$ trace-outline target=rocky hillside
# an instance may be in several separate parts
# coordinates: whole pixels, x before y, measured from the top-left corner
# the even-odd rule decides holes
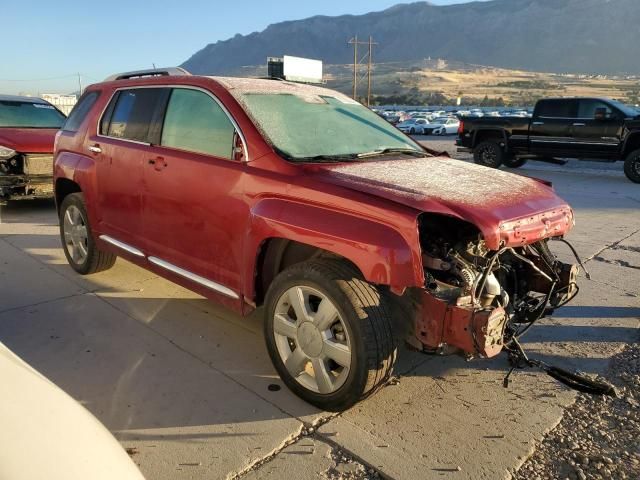
[[[334,17],[322,16],[273,24],[263,31],[235,37],[207,45],[181,65],[194,73],[207,74],[236,74],[241,66],[265,64],[267,56],[287,54],[322,59],[325,63],[342,64],[352,61],[352,51],[346,42],[356,34],[365,40],[371,34],[379,44],[375,51],[375,60],[383,62],[421,60],[429,57],[476,64],[549,72],[618,73],[640,73],[640,64],[637,60],[636,48],[640,43],[640,0],[495,0],[448,6],[436,6],[426,2],[397,5],[386,10],[357,16],[349,15]]]

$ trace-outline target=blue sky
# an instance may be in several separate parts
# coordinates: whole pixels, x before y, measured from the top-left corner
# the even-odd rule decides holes
[[[178,65],[207,44],[230,37],[238,33],[245,34],[261,30],[272,23],[318,15],[358,14],[384,9],[401,2],[397,0],[359,0],[347,2],[343,0],[325,0],[321,2],[291,1],[242,0],[233,2],[216,0],[158,0],[145,2],[133,0],[111,0],[102,6],[83,0],[7,0],[2,7],[2,38],[0,42],[0,93],[66,93],[77,90],[78,80],[74,74],[81,72],[84,84],[97,82],[114,72],[157,66]],[[435,0],[439,4],[464,3],[469,0]]]

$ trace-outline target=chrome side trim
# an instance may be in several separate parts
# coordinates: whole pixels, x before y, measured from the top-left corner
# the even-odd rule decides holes
[[[144,253],[138,249],[118,240],[115,239],[107,235],[100,235],[99,238],[104,241],[109,243],[134,255],[140,257],[145,257]]]
[[[176,274],[200,284],[206,287],[224,295],[235,299],[239,299],[239,295],[231,289],[181,268],[167,262],[156,257],[150,256],[148,258],[149,262],[166,269]]]

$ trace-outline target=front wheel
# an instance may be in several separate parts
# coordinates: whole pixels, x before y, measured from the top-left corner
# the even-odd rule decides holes
[[[488,140],[477,145],[474,150],[474,160],[477,164],[498,169],[502,164],[505,157],[505,153],[502,147],[494,140]]]
[[[413,135],[417,132],[415,132],[415,128],[412,127],[409,132],[412,136]]]
[[[396,357],[396,348],[392,333],[391,318],[383,296],[375,286],[364,281],[358,271],[345,262],[333,260],[315,260],[294,265],[278,275],[270,286],[266,299],[265,337],[270,357],[283,382],[299,397],[323,410],[342,411],[373,393],[390,377]]]
[[[77,272],[83,275],[95,273],[111,268],[116,260],[116,256],[111,253],[99,250],[93,238],[84,201],[83,193],[74,193],[65,197],[60,207],[60,215],[59,219],[61,240],[66,258],[70,266]]]
[[[625,161],[624,166],[624,172],[628,179],[635,183],[640,183],[640,149],[632,152],[628,155]]]

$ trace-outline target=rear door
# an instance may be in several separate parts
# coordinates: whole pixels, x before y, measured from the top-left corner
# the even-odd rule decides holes
[[[89,148],[96,154],[98,203],[100,230],[107,236],[106,240],[130,251],[144,250],[144,244],[142,214],[142,194],[144,186],[143,169],[148,158],[152,158],[153,150],[150,144],[150,134],[154,120],[168,95],[170,89],[162,88],[143,88],[139,87],[119,90],[115,92],[100,121],[98,134],[89,138]]]
[[[542,100],[537,103],[531,123],[530,132],[530,148],[532,153],[545,156],[560,156],[568,154],[572,149],[572,125],[577,119],[577,100],[571,99],[551,99]]]
[[[573,146],[579,158],[616,158],[619,154],[624,121],[624,116],[622,112],[605,102],[597,99],[580,99],[579,103],[577,119],[572,125]],[[597,110],[602,108],[606,112],[603,118],[595,119]]]
[[[242,245],[249,217],[248,208],[244,201],[242,181],[246,163],[235,159],[234,150],[236,126],[226,109],[212,94],[195,88],[176,87],[171,90],[157,144],[143,162],[145,190],[143,206],[144,233],[151,262],[199,284],[218,294],[237,300],[241,288],[240,275],[242,268]]]

